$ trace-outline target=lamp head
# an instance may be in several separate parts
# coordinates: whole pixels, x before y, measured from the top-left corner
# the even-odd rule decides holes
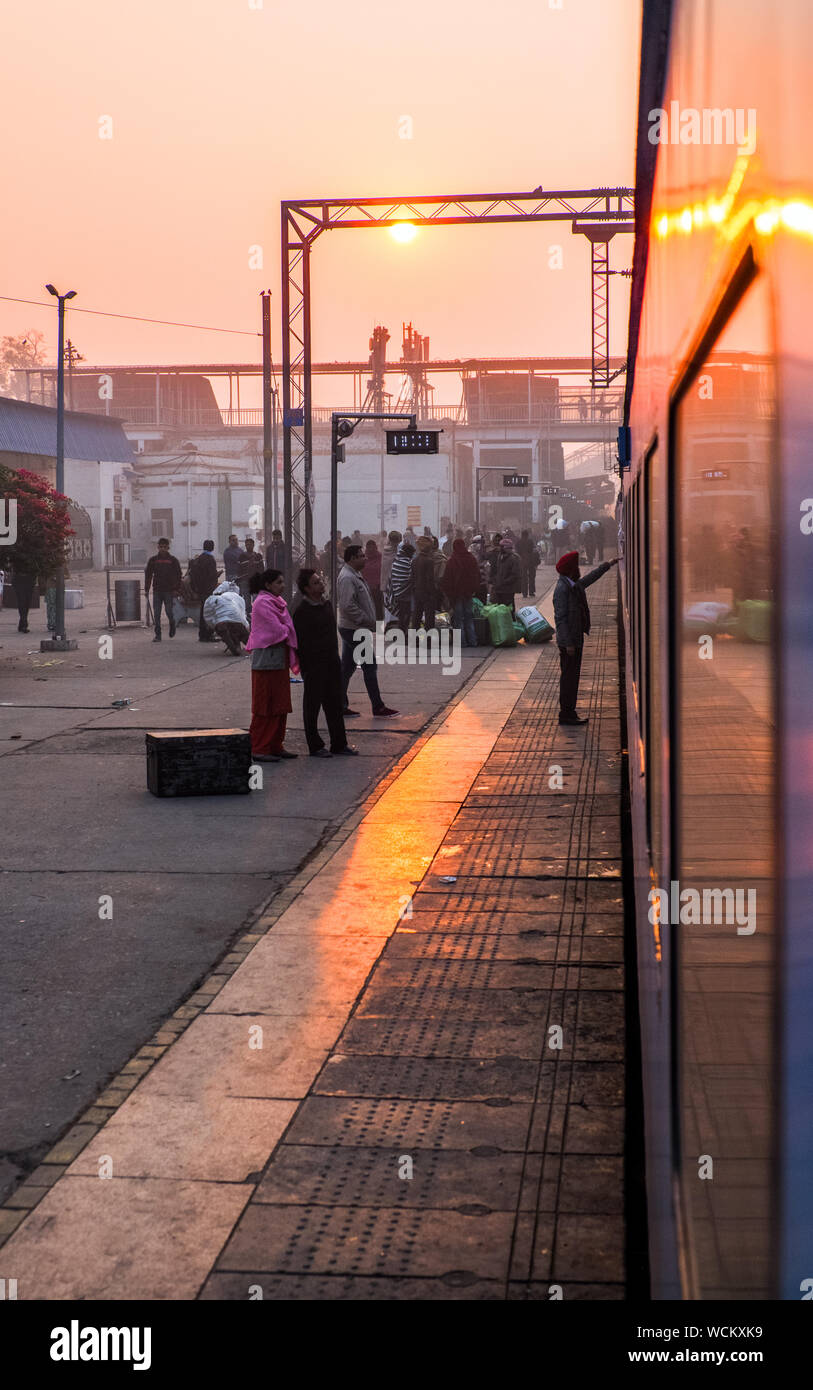
[[[45,288],[48,292],[54,296],[58,297],[58,292],[55,287],[51,284],[47,284]]]
[[[71,290],[65,294],[64,299],[67,300],[71,299],[76,296],[76,291]]]

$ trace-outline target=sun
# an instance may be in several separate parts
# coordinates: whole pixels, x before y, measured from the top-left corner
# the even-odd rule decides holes
[[[389,231],[394,240],[402,244],[411,242],[417,234],[417,229],[411,222],[403,221],[389,227]]]

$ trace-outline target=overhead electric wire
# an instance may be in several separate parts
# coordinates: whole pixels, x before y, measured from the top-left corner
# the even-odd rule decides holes
[[[127,315],[110,311],[100,311],[71,305],[70,313],[84,313],[115,318],[125,320],[192,329],[199,331],[208,331],[246,336],[262,336],[260,332],[251,330],[237,330],[154,319],[141,316]],[[0,301],[32,305],[38,307],[52,308],[52,302],[35,301],[14,297],[0,295]]]

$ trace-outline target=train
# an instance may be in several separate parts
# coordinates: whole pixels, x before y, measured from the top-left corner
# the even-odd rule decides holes
[[[805,1300],[813,1297],[813,278],[813,83],[813,13],[807,0],[644,0],[636,162],[636,226],[624,423],[619,433],[621,572],[636,980],[639,1006],[650,1283],[653,1299]]]

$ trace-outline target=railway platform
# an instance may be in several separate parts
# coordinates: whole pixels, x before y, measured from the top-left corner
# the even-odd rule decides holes
[[[6,1209],[0,1275],[16,1279],[20,1299],[621,1299],[625,1293],[625,1001],[621,831],[622,754],[615,578],[609,574],[589,591],[594,625],[583,663],[580,705],[590,724],[575,728],[557,725],[558,663],[555,646],[495,650],[365,801],[270,904],[247,934],[17,1191],[17,1211]]]

